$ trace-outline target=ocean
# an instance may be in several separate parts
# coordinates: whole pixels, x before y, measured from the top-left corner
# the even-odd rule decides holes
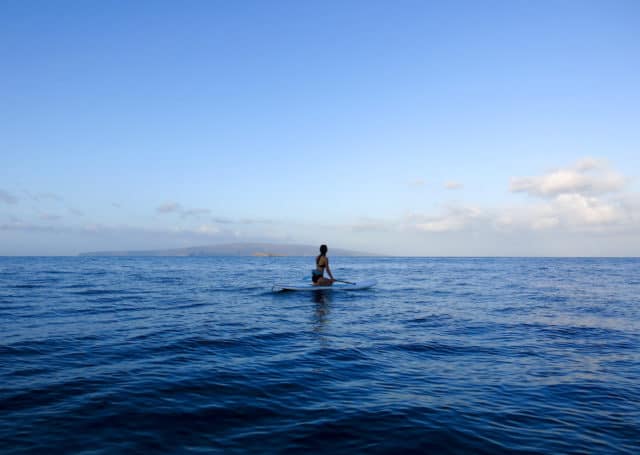
[[[587,453],[640,454],[640,259],[574,258],[374,258],[330,257],[335,277],[349,280],[377,279],[377,288],[354,292],[270,292],[273,283],[309,281],[313,257],[175,257],[159,258],[111,257],[0,257],[0,452],[4,454],[39,453],[356,453]]]

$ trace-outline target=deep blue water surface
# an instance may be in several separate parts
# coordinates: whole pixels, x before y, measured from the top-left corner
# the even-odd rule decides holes
[[[377,278],[379,287],[361,292],[271,293],[271,283],[302,280],[313,265],[313,258],[0,258],[0,453],[123,453],[244,452],[270,453],[320,451],[336,453],[368,452],[497,453],[640,453],[640,259],[338,258],[331,259],[335,275],[345,279]]]

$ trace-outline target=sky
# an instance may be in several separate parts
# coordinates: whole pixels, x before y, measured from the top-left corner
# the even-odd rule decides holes
[[[482,1],[181,1],[0,1],[0,255],[74,255],[84,251],[172,248],[239,242],[303,243],[393,255],[420,256],[640,256],[640,3],[634,0]]]

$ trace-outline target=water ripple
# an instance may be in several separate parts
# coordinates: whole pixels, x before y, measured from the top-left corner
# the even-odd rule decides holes
[[[353,279],[376,278],[378,288],[360,293],[270,293],[271,283],[306,275],[309,258],[0,258],[0,453],[116,453],[131,452],[312,453],[596,453],[635,454],[640,452],[640,289],[638,259],[396,258],[334,258],[334,271]]]

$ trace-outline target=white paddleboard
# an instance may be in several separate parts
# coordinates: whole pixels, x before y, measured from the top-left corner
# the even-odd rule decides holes
[[[323,290],[340,291],[351,291],[367,289],[377,285],[377,280],[366,280],[364,281],[358,282],[351,284],[337,282],[330,286],[318,286],[310,284],[275,284],[272,288],[272,292],[287,291],[319,291]]]

